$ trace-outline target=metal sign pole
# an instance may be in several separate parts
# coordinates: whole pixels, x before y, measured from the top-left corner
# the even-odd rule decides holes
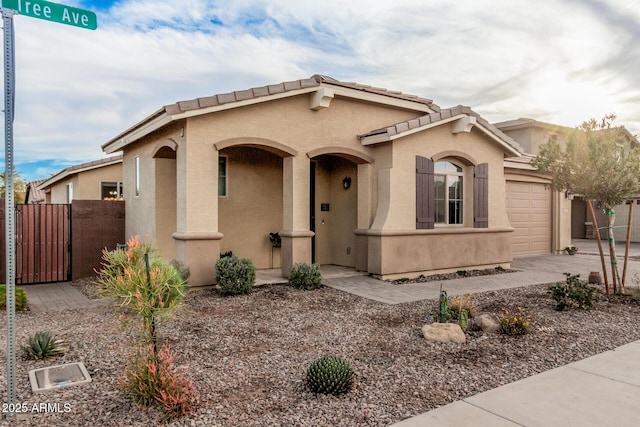
[[[16,396],[16,356],[15,304],[15,213],[14,192],[13,133],[14,100],[15,92],[14,41],[13,20],[14,11],[2,8],[4,43],[4,60],[5,128],[5,205],[6,259],[6,302],[7,324],[7,393],[8,415],[13,416],[15,412]]]

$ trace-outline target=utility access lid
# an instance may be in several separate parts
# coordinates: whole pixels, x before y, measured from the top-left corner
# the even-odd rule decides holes
[[[37,393],[73,385],[85,384],[91,382],[91,378],[85,366],[81,361],[67,364],[41,368],[29,371],[29,377],[33,392]]]

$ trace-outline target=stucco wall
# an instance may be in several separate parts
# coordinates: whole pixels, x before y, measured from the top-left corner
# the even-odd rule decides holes
[[[374,228],[394,230],[416,230],[415,177],[415,156],[422,156],[439,161],[443,155],[445,159],[458,159],[458,163],[465,164],[464,171],[464,227],[473,227],[473,164],[489,163],[489,227],[509,227],[506,211],[504,170],[503,161],[503,151],[501,147],[479,131],[472,129],[471,133],[452,134],[451,125],[447,124],[402,138],[393,142],[391,167],[388,172],[390,191],[378,191],[378,198],[389,194],[388,211],[378,211]],[[387,159],[379,164],[389,163]],[[380,201],[379,206],[383,205],[384,201]],[[382,156],[376,156],[377,160]]]
[[[67,179],[58,182],[51,186],[50,191],[46,197],[46,203],[61,204],[67,203],[67,183],[73,183],[73,198],[79,200],[101,200],[101,182],[121,182],[123,178],[122,171],[122,164],[119,163],[82,172],[71,176]]]
[[[74,199],[76,199],[75,195],[77,194],[77,187],[79,186],[78,175],[74,175],[67,179],[59,181],[55,185],[51,186],[50,191],[46,193],[45,199],[46,203],[57,204],[65,204],[69,202],[67,198],[67,184],[71,183],[73,186]]]
[[[382,261],[370,263],[370,273],[389,279],[404,277],[414,278],[422,274],[433,274],[439,272],[449,272],[468,269],[491,268],[498,266],[509,267],[511,260],[511,229],[477,229],[471,230],[441,229],[433,231],[421,230],[415,233],[389,232],[369,236],[369,255],[371,259]]]
[[[176,231],[177,213],[177,208],[176,204],[177,196],[177,171],[176,160],[171,158],[156,158],[154,162],[155,172],[155,218],[157,230],[155,236],[155,242],[160,254],[166,259],[171,259],[175,258],[175,243],[171,235]]]
[[[123,153],[122,173],[124,184],[124,197],[127,205],[126,224],[125,232],[127,239],[134,235],[138,235],[142,238],[153,242],[160,250],[162,256],[167,260],[175,259],[175,245],[171,236],[176,230],[176,201],[158,200],[155,198],[160,194],[170,199],[172,194],[177,194],[176,183],[172,178],[178,175],[178,166],[176,161],[172,159],[157,159],[152,157],[157,148],[163,144],[168,138],[180,144],[185,140],[181,136],[184,123],[176,123],[163,131],[155,133],[135,144],[129,145]],[[137,155],[140,159],[140,190],[139,195],[135,195],[135,159]],[[157,218],[162,218],[163,222],[158,225]],[[156,175],[162,176],[156,183]],[[162,233],[162,237],[158,238],[158,233]],[[180,150],[178,145],[177,156]],[[170,162],[174,162],[173,168]]]

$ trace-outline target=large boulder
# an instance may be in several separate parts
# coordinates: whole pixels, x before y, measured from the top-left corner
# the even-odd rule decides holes
[[[457,323],[433,323],[431,324],[427,324],[422,328],[422,332],[425,339],[429,341],[442,342],[465,343],[466,339],[465,334]]]
[[[473,328],[477,330],[481,330],[487,333],[495,333],[499,331],[500,327],[500,322],[497,316],[487,313],[483,313],[473,318]]]

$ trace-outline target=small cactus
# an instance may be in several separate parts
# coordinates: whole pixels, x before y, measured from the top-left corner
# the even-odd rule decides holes
[[[308,368],[306,374],[306,382],[311,391],[318,393],[338,395],[348,392],[351,388],[353,383],[353,372],[348,362],[342,358],[337,356],[323,356],[313,361]]]
[[[461,328],[463,332],[466,332],[469,322],[469,311],[465,308],[464,308],[460,310],[459,315],[458,323]]]
[[[42,359],[47,357],[61,355],[65,353],[66,349],[62,347],[63,341],[58,339],[54,339],[50,332],[36,332],[34,336],[27,339],[27,345],[22,348],[24,355],[29,359]]]

